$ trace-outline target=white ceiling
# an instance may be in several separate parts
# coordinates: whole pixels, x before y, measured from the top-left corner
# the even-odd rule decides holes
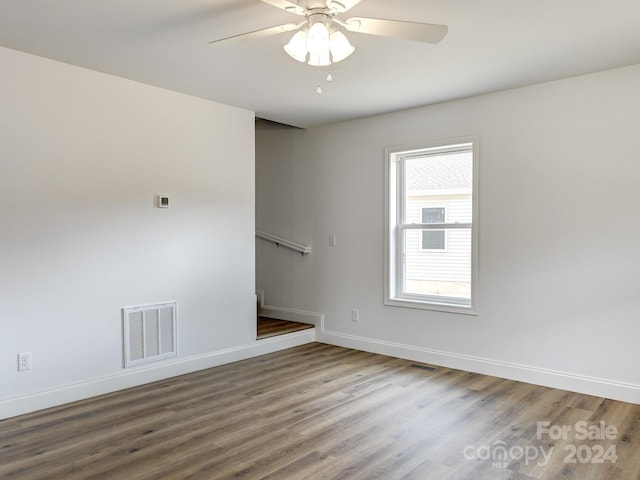
[[[181,92],[253,110],[259,117],[295,126],[306,127],[444,101],[628,65],[640,63],[640,0],[364,0],[342,17],[363,16],[449,25],[448,35],[436,45],[351,33],[347,34],[357,51],[333,70],[334,81],[328,84],[318,69],[292,60],[282,49],[292,33],[229,46],[208,45],[210,40],[286,23],[297,22],[300,18],[256,0],[0,0],[0,45]],[[322,96],[314,93],[319,82],[324,88]]]

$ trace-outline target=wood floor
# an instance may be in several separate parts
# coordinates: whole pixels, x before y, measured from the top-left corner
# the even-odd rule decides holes
[[[271,337],[295,332],[314,328],[314,325],[303,323],[280,320],[259,316],[257,324],[257,339],[262,339]]]
[[[517,479],[640,480],[640,406],[444,368],[433,368],[408,361],[315,343],[0,422],[0,479],[88,480],[93,479],[153,480],[168,479],[360,480]],[[578,440],[579,432],[600,428],[604,421],[608,439]],[[539,421],[548,427],[537,439]],[[571,429],[564,439],[556,433],[567,427]]]

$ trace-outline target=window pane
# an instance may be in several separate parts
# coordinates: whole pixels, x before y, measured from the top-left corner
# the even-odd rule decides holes
[[[473,156],[471,151],[461,152],[411,157],[404,160],[404,216],[403,223],[446,223],[472,223],[472,204]]]
[[[445,223],[445,207],[429,207],[427,208],[422,208],[422,223],[429,224],[440,224]]]
[[[422,230],[422,249],[433,250],[444,250],[446,247],[445,239],[446,235],[444,230]]]
[[[445,233],[444,231],[425,231],[415,230],[404,230],[404,293],[416,295],[446,296],[467,299],[471,299],[471,229],[450,229],[446,230],[447,242],[447,251],[419,249],[422,234]]]

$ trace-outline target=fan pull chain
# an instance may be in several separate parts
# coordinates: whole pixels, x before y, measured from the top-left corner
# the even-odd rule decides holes
[[[321,86],[322,76],[322,72],[320,67],[318,66],[317,70],[318,74],[318,79],[319,77],[318,84],[316,90],[316,92],[318,95],[322,95],[323,93],[322,87]]]
[[[323,90],[320,83],[319,83],[316,89],[316,93],[319,95],[321,95],[323,94]],[[326,81],[329,82],[333,81],[333,76],[331,71],[329,71],[326,77]],[[320,68],[319,67],[318,71],[321,76],[322,74],[322,72]]]

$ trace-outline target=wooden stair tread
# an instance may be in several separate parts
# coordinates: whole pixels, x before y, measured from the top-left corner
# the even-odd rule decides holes
[[[292,333],[309,329],[314,328],[314,325],[304,323],[282,320],[259,316],[257,324],[257,339],[262,339],[285,334]]]

